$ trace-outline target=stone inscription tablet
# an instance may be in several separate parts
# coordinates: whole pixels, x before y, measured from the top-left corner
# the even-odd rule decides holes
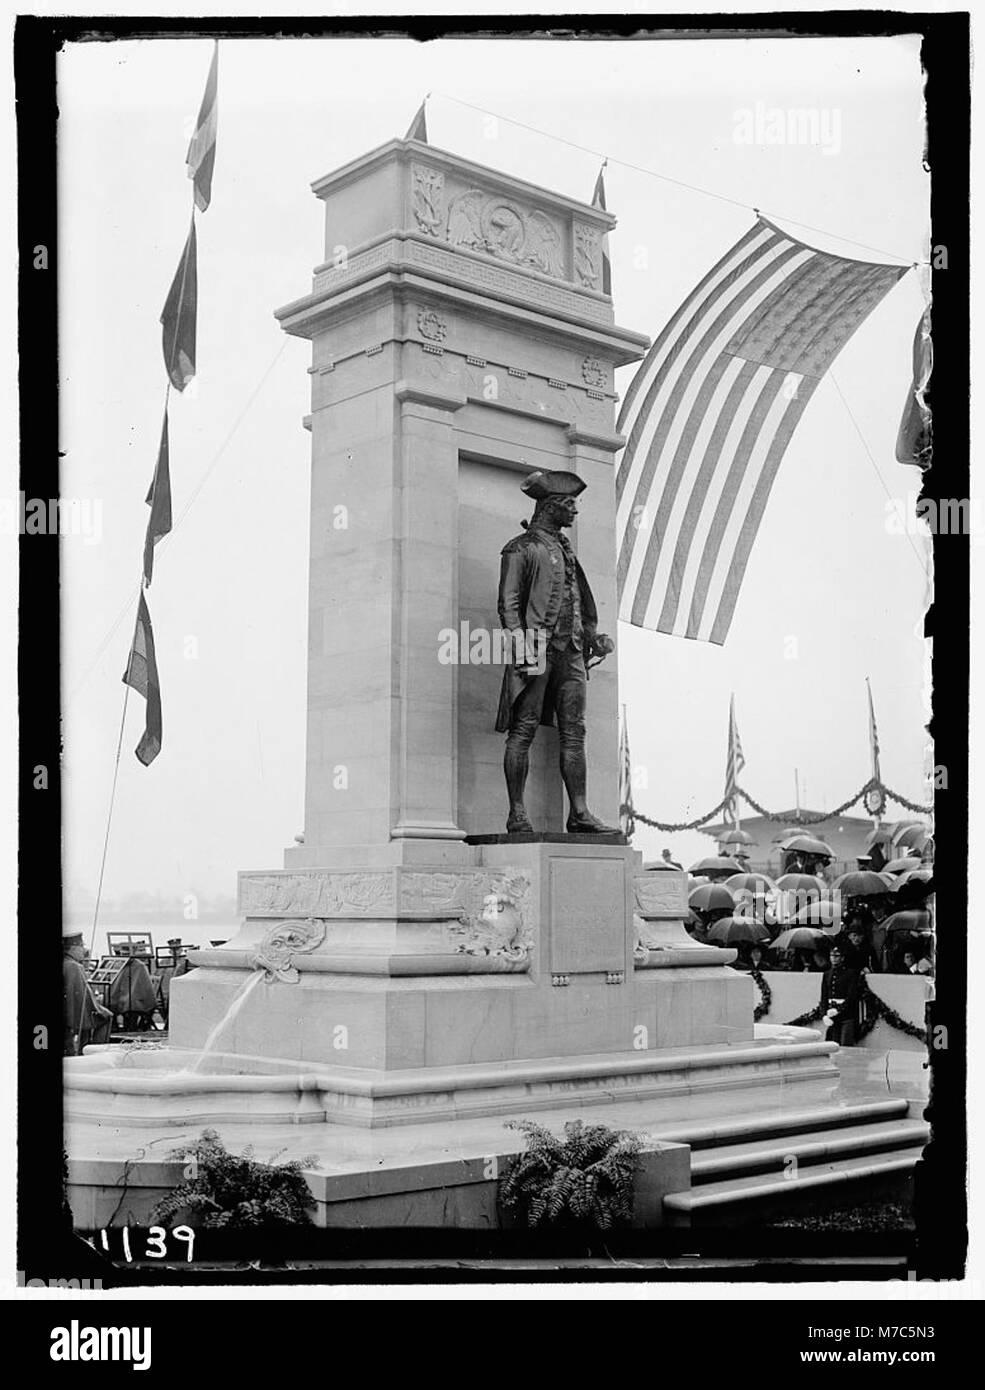
[[[625,968],[626,934],[625,911],[626,889],[624,860],[582,859],[557,856],[550,859],[550,969],[552,973],[570,974],[620,971]]]

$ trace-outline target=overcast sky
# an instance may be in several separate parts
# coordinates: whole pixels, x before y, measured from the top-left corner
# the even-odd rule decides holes
[[[224,41],[220,51],[218,151],[211,208],[199,221],[198,387],[171,403],[171,474],[177,529],[158,549],[151,603],[163,689],[165,750],[148,771],[132,756],[142,728],[143,701],[131,697],[104,891],[233,892],[237,868],[276,868],[302,826],[310,435],[300,425],[309,407],[309,345],[281,334],[272,309],[309,292],[311,268],[322,259],[322,211],[309,182],[405,131],[426,90],[431,143],[576,198],[589,199],[600,161],[593,155],[461,107],[452,96],[608,155],[607,201],[620,222],[610,241],[616,322],[653,337],[713,262],[750,226],[755,205],[810,244],[859,259],[913,261],[926,256],[928,178],[923,168],[922,80],[916,38],[658,43],[315,41]],[[819,387],[788,450],[759,532],[726,646],[716,647],[620,627],[620,673],[634,760],[649,776],[636,804],[660,820],[691,820],[721,798],[728,699],[735,692],[749,791],[770,808],[792,805],[797,766],[803,804],[821,810],[848,798],[869,775],[865,675],[873,681],[886,782],[912,799],[925,800],[927,696],[921,622],[926,593],[924,541],[886,530],[887,500],[918,492],[919,471],[895,463],[893,445],[909,379],[912,335],[924,301],[918,272],[906,275],[842,352],[833,370],[855,424],[830,378]],[[164,390],[158,317],[186,234],[191,196],[183,158],[209,66],[208,40],[68,45],[59,57],[63,495],[102,502],[102,539],[62,541],[66,889],[96,888],[147,511],[143,501],[157,450]],[[828,116],[829,148],[736,143],[737,120],[761,108],[815,107]],[[666,843],[689,860],[707,844],[703,837],[642,833],[635,841],[649,859]],[[738,206],[620,166],[618,160],[716,191]],[[272,362],[273,368],[235,433],[229,437]]]

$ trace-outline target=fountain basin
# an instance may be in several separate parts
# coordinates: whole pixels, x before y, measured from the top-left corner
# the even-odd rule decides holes
[[[686,1110],[690,1097],[759,1087],[830,1088],[839,1077],[833,1058],[838,1049],[811,1029],[758,1027],[755,1041],[717,1047],[679,1048],[453,1066],[383,1070],[309,1067],[290,1059],[275,1059],[212,1051],[203,1064],[202,1054],[192,1049],[92,1047],[80,1058],[65,1061],[65,1113],[69,1120],[142,1127],[240,1122],[253,1124],[330,1123],[370,1127],[437,1121],[638,1099],[662,1101],[668,1117]]]

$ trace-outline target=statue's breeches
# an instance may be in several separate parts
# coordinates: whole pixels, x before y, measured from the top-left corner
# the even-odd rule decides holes
[[[548,650],[544,673],[531,675],[513,703],[507,741],[507,752],[527,750],[533,741],[542,718],[545,701],[550,701],[554,708],[562,749],[579,750],[584,747],[586,729],[585,716],[587,681],[584,655],[571,647],[563,651]]]

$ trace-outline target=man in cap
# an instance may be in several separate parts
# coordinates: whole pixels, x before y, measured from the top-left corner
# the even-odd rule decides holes
[[[586,799],[585,712],[587,669],[592,656],[600,660],[615,649],[611,638],[597,632],[597,610],[587,579],[562,529],[570,527],[578,513],[576,498],[587,485],[571,472],[541,470],[531,474],[520,488],[535,501],[535,510],[523,533],[513,538],[503,550],[498,605],[501,626],[516,636],[513,660],[504,673],[496,730],[507,733],[504,769],[509,799],[508,834],[533,832],[523,803],[530,748],[539,725],[558,721],[561,775],[570,801],[567,833],[616,834],[619,828],[607,826],[589,812]]]
[[[86,958],[82,933],[66,924],[62,929],[63,952],[64,1055],[78,1055],[88,1043],[109,1042],[113,1013],[98,1003],[89,985],[82,963]]]

